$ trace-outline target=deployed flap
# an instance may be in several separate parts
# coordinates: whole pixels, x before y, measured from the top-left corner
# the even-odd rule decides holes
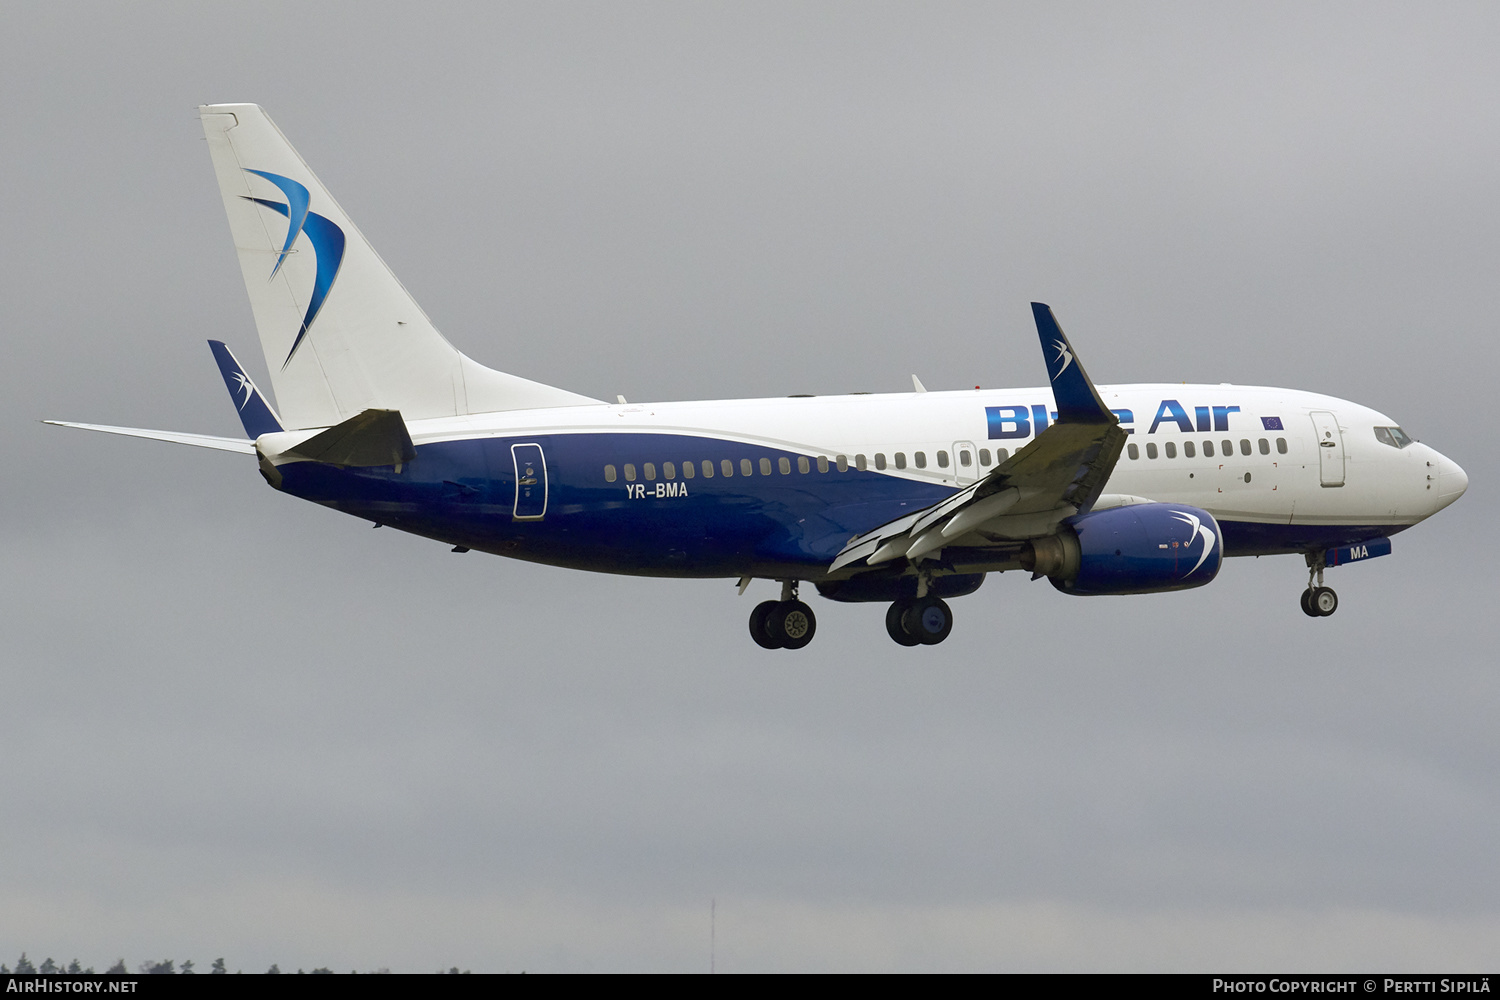
[[[1126,433],[1103,402],[1046,304],[1032,304],[1058,407],[1058,420],[984,478],[939,502],[851,539],[829,566],[830,573],[862,562],[869,567],[903,557],[913,563],[940,557],[943,546],[957,543],[969,548],[1052,534],[1064,518],[1090,510],[1099,498],[1125,444]]]
[[[1022,539],[1052,533],[1062,519],[1091,509],[1123,449],[1127,434],[1116,424],[1069,424],[1055,423],[982,480],[933,505],[851,539],[828,568],[832,572],[865,560],[871,566],[903,556],[915,562],[924,557],[936,558],[942,546],[956,543],[960,536],[978,534],[983,540]]]
[[[399,466],[416,458],[415,448],[399,411],[393,410],[369,409],[322,432],[282,453],[285,457],[299,457],[337,466],[358,467]]]

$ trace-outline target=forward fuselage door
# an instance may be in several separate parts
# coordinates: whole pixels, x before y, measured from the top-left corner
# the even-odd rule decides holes
[[[953,469],[956,484],[960,486],[967,485],[977,480],[982,474],[979,467],[977,452],[973,443],[969,441],[955,441],[953,445],[952,453]]]
[[[1342,487],[1345,482],[1345,453],[1340,430],[1334,413],[1326,411],[1312,411],[1310,415],[1315,428],[1319,458],[1321,485],[1325,487]]]
[[[516,486],[513,516],[515,520],[539,520],[544,517],[547,505],[548,491],[547,471],[543,452],[540,444],[528,443],[511,445]]]

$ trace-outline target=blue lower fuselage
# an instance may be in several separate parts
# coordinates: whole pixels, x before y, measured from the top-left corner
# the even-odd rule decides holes
[[[822,471],[802,453],[689,435],[570,433],[457,440],[419,445],[416,459],[402,467],[340,468],[314,462],[291,462],[279,467],[284,492],[372,521],[466,548],[570,568],[637,575],[685,577],[789,576],[816,581],[851,537],[951,496],[958,486],[917,481],[872,470]],[[1221,521],[1226,555],[1253,555],[1319,550],[1391,534],[1405,526]],[[625,455],[678,456],[670,479],[664,464],[631,463],[627,479]],[[540,469],[521,468],[540,455]],[[606,481],[605,467],[615,469],[615,482]]]

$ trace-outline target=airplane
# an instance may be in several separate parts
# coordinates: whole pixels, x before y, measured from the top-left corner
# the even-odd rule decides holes
[[[1095,386],[1048,305],[1031,304],[1049,379],[1046,387],[928,392],[914,374],[911,393],[644,403],[600,400],[484,367],[464,355],[440,334],[264,111],[254,104],[221,104],[198,109],[278,405],[274,407],[223,342],[208,342],[247,436],[235,438],[58,421],[49,423],[235,452],[254,459],[264,480],[279,491],[453,547],[581,570],[644,576],[737,579],[740,595],[757,579],[780,582],[780,598],[756,604],[748,622],[753,641],[765,649],[801,649],[815,636],[816,614],[798,595],[804,582],[832,601],[884,603],[888,635],[907,648],[942,643],[954,627],[948,600],[974,593],[990,573],[1021,571],[1073,596],[1142,594],[1199,588],[1215,580],[1225,557],[1300,553],[1309,572],[1300,607],[1309,617],[1329,617],[1339,606],[1324,570],[1389,554],[1392,537],[1456,501],[1468,487],[1463,469],[1377,411],[1343,399],[1292,389],[1228,385],[1148,384]]]

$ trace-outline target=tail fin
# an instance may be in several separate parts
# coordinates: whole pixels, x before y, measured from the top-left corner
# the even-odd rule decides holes
[[[258,105],[204,105],[199,111],[279,407],[290,428],[330,426],[371,408],[399,409],[408,419],[598,402],[587,397],[485,368],[461,354],[441,335],[266,114]]]
[[[282,424],[242,366],[222,341],[208,341],[229,392],[236,405],[247,436],[253,440],[264,434],[283,431]]]

